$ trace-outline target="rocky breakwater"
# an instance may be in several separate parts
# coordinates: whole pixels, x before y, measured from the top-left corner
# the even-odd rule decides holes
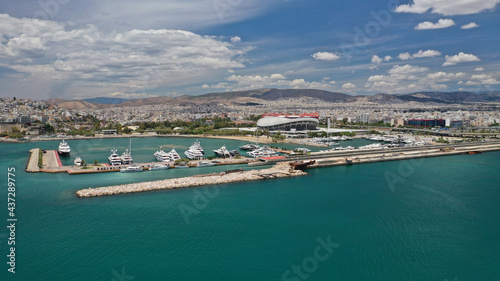
[[[131,184],[104,187],[83,189],[76,192],[76,195],[81,198],[84,197],[90,197],[103,196],[159,190],[180,188],[222,184],[251,181],[274,178],[280,178],[307,175],[306,172],[299,170],[294,170],[289,164],[282,162],[268,169],[247,171],[232,173],[223,173],[202,177],[187,177]]]
[[[40,172],[39,163],[39,159],[41,152],[40,154],[40,149],[32,149],[28,152],[30,152],[30,157],[26,168],[26,172]]]

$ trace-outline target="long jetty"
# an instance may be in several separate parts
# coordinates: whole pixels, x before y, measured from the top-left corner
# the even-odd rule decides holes
[[[26,171],[28,172],[37,173],[35,172],[40,172],[40,169],[38,165],[39,161],[40,149],[36,148],[38,149],[32,149],[28,152],[30,152],[30,156],[26,167]]]
[[[287,163],[279,163],[271,168],[262,170],[256,170],[228,173],[223,173],[200,177],[188,177],[171,179],[139,183],[121,185],[105,187],[83,189],[76,192],[76,195],[81,198],[86,197],[104,196],[131,193],[145,192],[147,191],[164,190],[191,187],[210,185],[215,185],[259,180],[277,178],[300,176],[306,175],[307,173],[303,171],[294,169]]]
[[[496,151],[500,150],[500,142],[485,142],[483,143],[477,143],[453,145],[440,145],[387,150],[377,149],[373,150],[324,153],[316,153],[312,155],[305,155],[288,158],[277,162],[272,168],[234,173],[227,173],[179,178],[148,182],[121,185],[105,187],[83,189],[76,192],[78,197],[90,197],[142,192],[209,185],[213,185],[276,178],[280,178],[307,175],[307,173],[301,170],[296,170],[289,164],[294,163],[299,165],[307,161],[311,161],[303,168],[315,168],[357,164],[370,163],[432,157],[463,154],[474,154],[491,151]]]

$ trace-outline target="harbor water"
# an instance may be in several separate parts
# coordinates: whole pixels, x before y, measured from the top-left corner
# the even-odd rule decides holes
[[[0,280],[437,280],[499,280],[500,269],[500,152],[442,157],[325,168],[309,170],[308,176],[197,188],[180,189],[105,197],[79,199],[74,193],[79,189],[162,179],[224,171],[227,167],[176,169],[127,174],[115,173],[79,175],[36,173],[24,173],[29,150],[33,148],[55,149],[60,141],[16,144],[0,143],[3,186],[0,193],[0,213],[5,220],[0,230],[0,260],[3,265]],[[73,152],[70,158],[62,158],[63,164],[71,165],[76,155],[90,163],[94,161],[105,162],[113,146],[121,153],[128,147],[129,139],[105,139],[101,140],[68,140]],[[132,152],[136,162],[153,161],[153,154],[161,144],[165,151],[175,147],[180,155],[195,139],[183,138],[138,138],[132,140]],[[8,272],[7,173],[9,167],[16,168],[16,274]],[[199,139],[208,153],[224,144],[231,150],[245,142],[216,139]],[[249,168],[242,165],[233,168]]]

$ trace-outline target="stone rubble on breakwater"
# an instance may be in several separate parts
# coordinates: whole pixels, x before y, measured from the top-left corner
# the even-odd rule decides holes
[[[255,170],[232,173],[224,173],[203,177],[190,177],[178,178],[156,181],[138,183],[104,187],[83,189],[76,192],[76,195],[81,198],[86,197],[104,196],[131,193],[180,188],[222,184],[248,181],[252,181],[273,178],[280,178],[306,175],[307,173],[303,171],[291,168],[289,162],[282,162],[268,169],[260,170]]]
[[[33,173],[40,172],[40,169],[38,165],[40,152],[40,149],[32,149],[28,152],[30,152],[30,157],[26,168],[26,172],[31,172]]]

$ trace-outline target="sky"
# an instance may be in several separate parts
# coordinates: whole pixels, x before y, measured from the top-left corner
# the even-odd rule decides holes
[[[424,91],[464,91],[479,92],[500,90],[500,6],[500,0],[353,0],[349,1],[329,0],[210,0],[170,1],[150,0],[137,1],[125,0],[38,0],[12,1],[0,0],[0,97],[81,99],[97,97],[134,98],[188,95],[267,88],[319,89],[356,95],[370,95],[378,93],[400,94]]]

